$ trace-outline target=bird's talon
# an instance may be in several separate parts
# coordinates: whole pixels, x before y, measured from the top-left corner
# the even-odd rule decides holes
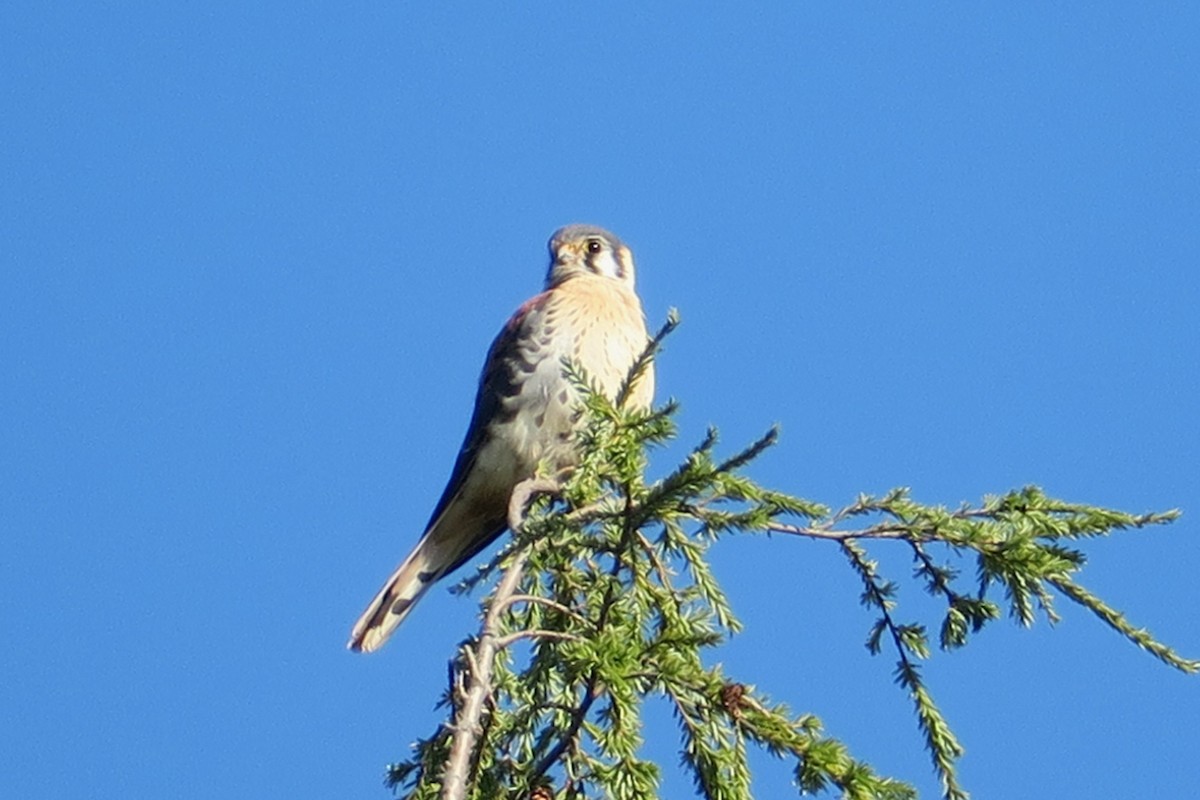
[[[543,477],[534,477],[520,482],[515,486],[511,494],[507,514],[508,522],[510,529],[516,532],[522,529],[529,503],[536,494],[557,494],[561,489],[561,484],[555,479]]]

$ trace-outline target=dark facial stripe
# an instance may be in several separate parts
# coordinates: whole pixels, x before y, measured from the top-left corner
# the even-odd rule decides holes
[[[598,275],[602,274],[596,263],[596,257],[603,254],[603,250],[597,253],[592,253],[585,245],[584,260],[586,268],[593,273]]]

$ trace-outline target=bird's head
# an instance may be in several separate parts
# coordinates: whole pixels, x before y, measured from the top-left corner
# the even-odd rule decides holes
[[[546,280],[546,288],[552,288],[577,275],[593,275],[617,281],[632,290],[634,286],[635,269],[632,252],[616,235],[599,227],[581,224],[572,224],[559,229],[549,240],[550,264]]]

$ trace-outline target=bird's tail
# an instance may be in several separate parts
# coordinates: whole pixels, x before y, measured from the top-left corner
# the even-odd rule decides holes
[[[431,556],[430,537],[426,535],[403,562],[397,568],[354,625],[347,647],[352,651],[372,652],[381,647],[410,612],[415,604],[444,573],[444,560],[441,569]]]

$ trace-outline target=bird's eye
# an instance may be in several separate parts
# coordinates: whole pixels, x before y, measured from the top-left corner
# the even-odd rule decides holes
[[[603,248],[602,243],[597,239],[589,239],[586,246],[589,253],[599,253]]]

